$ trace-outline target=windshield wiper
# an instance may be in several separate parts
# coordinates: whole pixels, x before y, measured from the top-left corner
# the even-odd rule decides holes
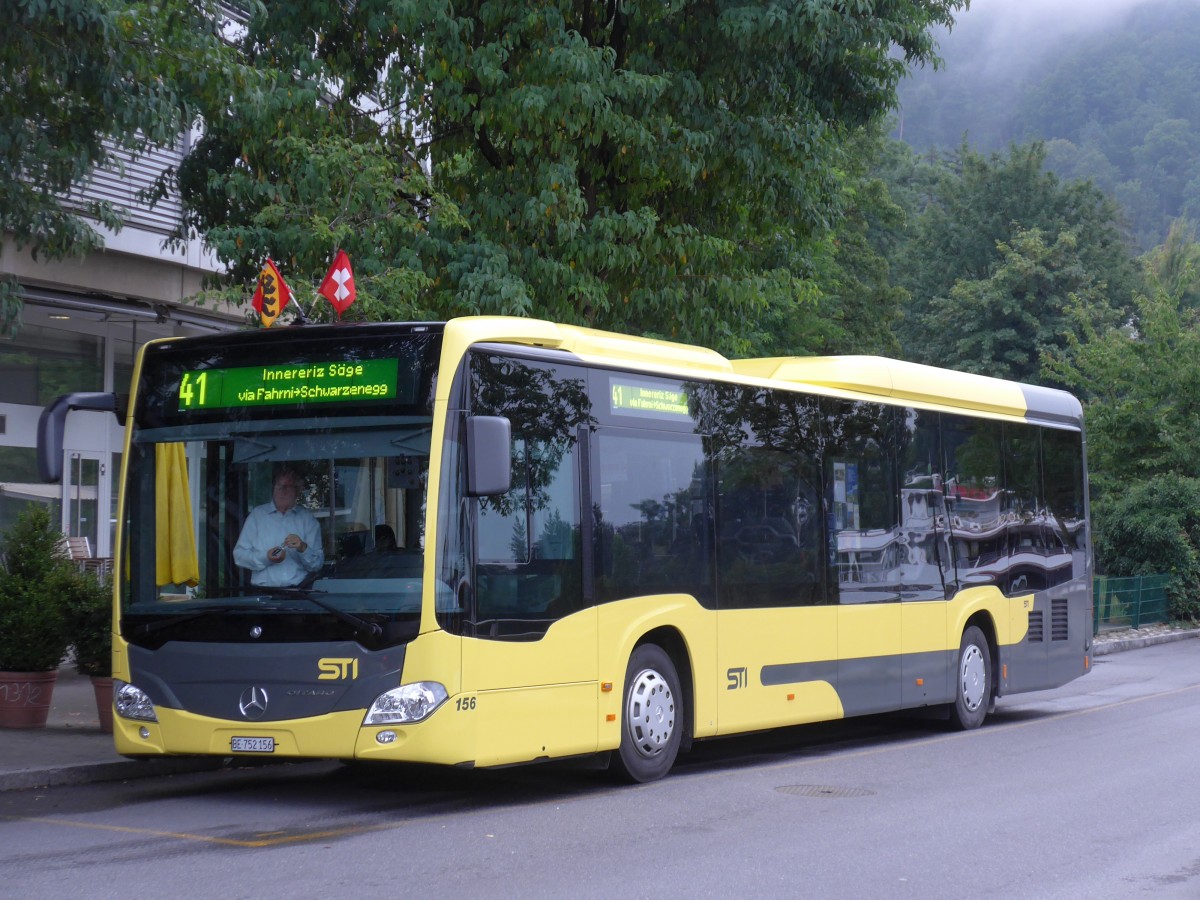
[[[239,611],[246,611],[246,606],[239,604],[220,604],[206,607],[191,613],[180,615],[169,615],[163,618],[137,626],[132,629],[132,635],[145,635],[176,626],[205,617],[211,614]]]
[[[371,637],[380,637],[384,631],[378,623],[369,621],[314,596],[312,591],[304,589],[292,588],[267,588],[259,587],[257,591],[271,596],[278,595],[305,600],[317,606],[350,625],[358,632],[362,632]]]

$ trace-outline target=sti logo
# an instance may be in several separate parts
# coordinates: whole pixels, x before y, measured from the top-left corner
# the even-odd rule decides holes
[[[319,671],[318,680],[335,680],[358,679],[358,658],[322,658],[318,660]]]

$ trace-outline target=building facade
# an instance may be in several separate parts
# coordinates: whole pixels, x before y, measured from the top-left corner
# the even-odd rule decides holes
[[[18,280],[23,298],[23,327],[14,339],[0,339],[0,529],[7,529],[27,503],[48,504],[67,535],[87,538],[91,556],[110,557],[124,429],[113,414],[79,411],[67,417],[63,484],[40,484],[36,464],[37,422],[43,408],[60,394],[77,391],[128,391],[138,348],[153,338],[210,333],[244,326],[242,310],[204,308],[190,301],[217,267],[196,238],[177,248],[167,248],[164,239],[178,227],[182,210],[178,198],[170,196],[152,206],[140,200],[138,193],[187,152],[185,139],[176,147],[148,152],[135,159],[125,155],[123,167],[97,171],[68,203],[104,199],[119,207],[125,226],[115,234],[95,226],[105,236],[105,250],[80,259],[47,262],[13,246],[11,240],[0,241],[0,275]]]

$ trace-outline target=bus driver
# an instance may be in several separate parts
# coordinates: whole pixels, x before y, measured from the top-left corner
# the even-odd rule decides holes
[[[294,469],[284,468],[275,473],[271,502],[255,507],[246,519],[234,550],[234,562],[251,572],[251,583],[259,586],[282,587],[299,585],[310,573],[319,571],[325,561],[319,525],[310,511],[296,504],[304,486],[303,479]]]

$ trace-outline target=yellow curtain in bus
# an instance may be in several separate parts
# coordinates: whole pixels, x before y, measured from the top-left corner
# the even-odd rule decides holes
[[[156,582],[159,586],[170,585],[196,585],[199,579],[198,557],[195,537],[185,448],[182,443],[156,445]]]

